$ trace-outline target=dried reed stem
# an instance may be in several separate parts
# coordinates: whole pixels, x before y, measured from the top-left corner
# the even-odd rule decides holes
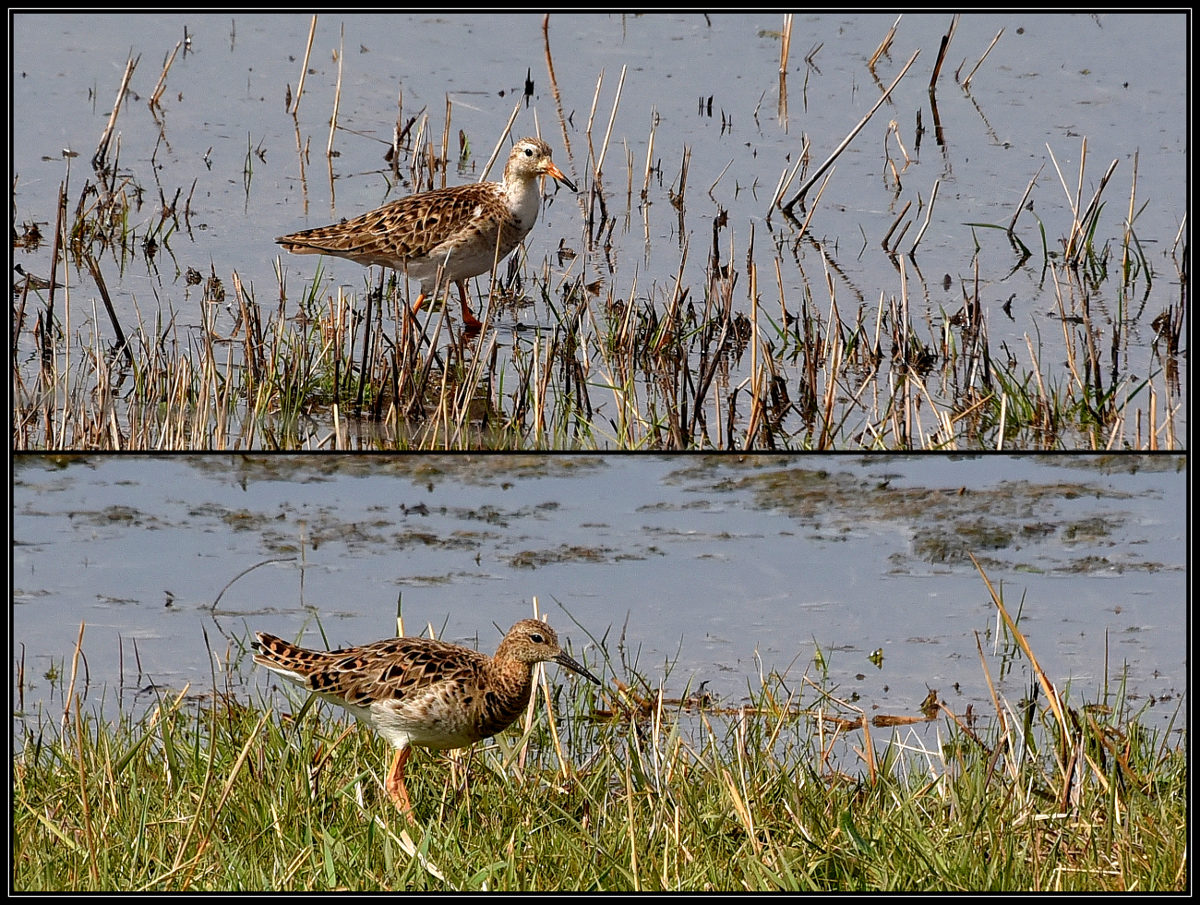
[[[1017,205],[1013,216],[1008,225],[1007,233],[1011,236],[1014,231],[1016,222],[1025,206],[1027,200],[1035,184],[1038,177],[1044,168],[1044,161],[1037,172],[1031,180]]]
[[[567,120],[563,110],[560,92],[555,73],[550,49],[549,34],[549,13],[545,13],[542,24],[544,51],[551,91],[554,98],[562,135],[565,156],[568,161],[574,160],[570,142],[570,133],[567,127]]]
[[[182,39],[175,45],[174,49],[165,64],[158,81],[148,103],[151,108],[156,108],[159,104],[159,100],[165,88],[165,84],[168,72],[183,43]]]
[[[899,14],[895,21],[886,33],[866,65],[873,71],[880,57],[884,55],[890,48],[895,36],[900,22],[903,16]]]
[[[303,58],[300,76],[295,98],[290,112],[293,116],[297,114],[309,66],[309,62],[314,41],[318,15],[314,13],[311,18],[310,29]]]
[[[490,156],[482,169],[479,179],[480,182],[486,181],[491,168],[499,156],[504,144],[511,132],[512,127],[521,109],[522,100],[519,98],[516,102],[504,129],[498,139]]]
[[[326,154],[327,158],[332,158],[333,152],[334,139],[337,127],[343,73],[344,51],[344,22],[341,27],[338,54],[338,70],[335,88],[335,94],[330,122],[330,129]]]
[[[140,54],[135,58],[131,56],[127,59],[127,63],[109,119],[103,132],[97,149],[91,161],[93,168],[97,170],[102,170],[120,109],[132,74],[140,58]]]
[[[597,174],[601,172],[609,143],[621,95],[626,74],[626,66],[622,65],[621,73],[619,79],[618,84],[614,98],[609,120],[603,140],[600,154],[596,164],[596,168]]]
[[[988,55],[997,43],[1005,31],[1002,27],[987,48],[984,53],[968,75],[961,83],[964,90],[969,90],[971,80]]]
[[[930,223],[932,212],[940,183],[940,179],[936,179],[933,187],[926,211],[926,217],[924,222],[916,237],[910,250],[910,254],[914,253]]]
[[[956,30],[960,15],[956,13],[952,18],[948,31],[943,36],[940,43],[938,55],[934,65],[929,84],[929,90],[931,94],[935,91],[936,83],[948,49],[949,44]]]

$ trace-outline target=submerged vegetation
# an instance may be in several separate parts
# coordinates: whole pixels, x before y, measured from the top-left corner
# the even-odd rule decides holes
[[[386,747],[371,731],[356,731],[339,708],[250,703],[236,687],[247,659],[244,638],[216,657],[211,694],[158,691],[157,702],[139,719],[124,713],[114,722],[83,712],[74,684],[82,652],[71,659],[62,720],[26,727],[13,761],[13,891],[422,890],[630,890],[1183,891],[1188,887],[1187,740],[1183,728],[1149,729],[1116,680],[1089,703],[1051,684],[1002,599],[991,591],[1005,628],[1006,670],[1021,659],[1032,677],[1026,698],[1007,701],[980,650],[994,707],[990,715],[952,710],[934,691],[913,716],[871,716],[822,682],[819,651],[803,677],[769,674],[737,705],[712,700],[702,689],[670,700],[628,661],[623,643],[605,688],[551,686],[543,675],[527,716],[490,743],[448,756],[419,752],[407,776],[419,823],[410,826],[381,791]]]
[[[648,154],[643,167],[609,147],[621,86],[601,138],[602,77],[582,137],[587,147],[580,236],[540,264],[520,252],[475,288],[487,313],[482,333],[464,332],[439,308],[423,313],[414,329],[404,329],[409,287],[390,272],[368,271],[358,293],[333,284],[320,265],[298,285],[282,266],[267,289],[235,262],[211,263],[207,272],[179,265],[172,245],[193,240],[192,186],[147,185],[120,164],[121,144],[112,134],[138,59],[130,58],[108,125],[82,186],[67,176],[48,221],[21,208],[13,179],[14,241],[19,249],[50,247],[50,272],[40,280],[22,272],[13,295],[13,443],[19,449],[890,449],[1175,449],[1183,432],[1186,293],[1186,223],[1152,260],[1135,224],[1148,201],[1138,195],[1137,154],[1127,163],[1128,199],[1113,200],[1115,160],[1089,195],[1087,138],[1082,139],[1078,177],[1067,175],[1049,150],[1060,189],[1071,199],[1069,222],[1047,223],[1031,211],[1043,192],[1036,173],[1005,223],[969,223],[959,240],[975,243],[972,274],[929,276],[918,252],[937,201],[937,183],[926,199],[903,186],[910,155],[893,123],[881,162],[895,215],[879,249],[894,269],[895,283],[864,293],[841,275],[839,242],[813,230],[832,198],[830,167],[870,117],[870,113],[824,163],[816,164],[807,140],[773,192],[765,221],[738,237],[719,203],[698,281],[684,223],[689,195],[689,148],[663,150],[655,117],[645,144],[681,164],[672,182],[661,159]],[[439,141],[429,112],[398,116],[387,178],[417,190],[442,184],[455,162],[449,100]],[[678,257],[673,278],[638,281],[637,269],[614,261],[613,231],[634,231],[655,202],[679,212]],[[1034,272],[1042,310],[1062,336],[1026,335],[1020,347],[993,338],[997,310],[980,289],[1020,270]],[[108,286],[143,261],[154,280],[156,308],[117,309]],[[981,271],[980,244],[1002,234],[1011,250],[1007,274]],[[247,194],[266,152],[249,139],[240,173]],[[780,116],[786,116],[790,15],[780,38]],[[1180,287],[1178,299],[1150,307],[1151,288],[1171,279]],[[929,99],[934,124],[944,43],[933,70]],[[548,26],[544,51],[551,89],[559,97]],[[309,166],[309,145],[295,120],[301,173]],[[896,36],[892,29],[869,64],[871,72]],[[1119,207],[1118,241],[1103,240]],[[559,109],[564,145],[576,134]],[[287,98],[293,119],[300,104],[302,86]],[[458,158],[468,155],[471,141],[459,131]],[[957,85],[967,92],[982,60]],[[573,202],[562,194],[547,201],[559,210]],[[147,100],[157,121],[161,89]],[[69,314],[90,307],[82,328]]]

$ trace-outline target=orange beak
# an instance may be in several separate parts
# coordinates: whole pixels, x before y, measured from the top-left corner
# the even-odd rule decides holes
[[[565,185],[573,192],[578,192],[578,189],[572,181],[566,177],[564,173],[551,161],[546,161],[544,173],[551,176]]]

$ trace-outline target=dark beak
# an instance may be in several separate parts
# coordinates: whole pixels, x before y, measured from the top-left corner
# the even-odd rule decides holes
[[[563,651],[553,660],[558,664],[570,669],[588,679],[598,685],[602,685],[601,680],[596,677]]]

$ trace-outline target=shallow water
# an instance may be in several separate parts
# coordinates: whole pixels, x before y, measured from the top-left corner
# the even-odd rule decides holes
[[[265,630],[315,646],[342,646],[392,636],[400,598],[406,628],[492,651],[503,630],[538,605],[590,669],[629,682],[632,665],[672,696],[701,687],[734,706],[774,670],[792,687],[823,679],[871,715],[914,715],[931,687],[955,711],[993,712],[976,644],[982,644],[993,680],[1014,705],[1029,689],[1029,668],[998,642],[996,610],[966,551],[976,554],[1049,675],[1077,703],[1094,702],[1126,676],[1129,702],[1153,725],[1167,725],[1187,689],[1186,472],[1182,456],[926,457],[872,456],[268,456],[18,456],[14,475],[12,656],[17,724],[57,718],[82,623],[84,657],[76,688],[88,706],[135,711],[154,699],[153,689],[212,689],[210,646],[220,660],[230,644],[236,657],[252,630]],[[270,679],[252,672],[251,685],[265,691]]]
[[[408,191],[390,186],[382,156],[396,119],[424,113],[439,148],[449,100],[451,148],[462,130],[471,149],[448,183],[476,180],[516,106],[515,134],[542,133],[555,148],[555,160],[582,186],[599,175],[614,223],[604,244],[588,242],[584,202],[559,189],[527,242],[527,280],[600,282],[606,294],[665,305],[680,278],[698,301],[715,232],[719,259],[740,273],[735,310],[749,312],[747,261],[754,255],[764,316],[811,294],[827,309],[830,280],[843,316],[874,309],[902,289],[896,262],[879,245],[899,218],[912,226],[899,250],[911,246],[940,182],[929,226],[905,273],[915,322],[935,329],[979,289],[994,357],[1010,356],[1020,371],[1065,358],[1064,327],[1053,277],[1041,267],[1042,224],[1052,251],[1115,160],[1095,243],[1121,257],[1137,155],[1135,235],[1154,273],[1121,290],[1112,276],[1091,290],[1086,301],[1099,346],[1109,350],[1117,323],[1130,327],[1104,364],[1118,376],[1118,398],[1163,375],[1151,320],[1181,297],[1179,236],[1187,208],[1186,18],[1182,14],[1050,15],[1025,12],[965,15],[957,27],[936,96],[936,123],[927,85],[950,15],[903,15],[893,47],[873,72],[866,64],[895,18],[892,14],[828,13],[795,16],[783,109],[779,78],[781,13],[550,16],[549,41],[559,95],[552,93],[540,15],[493,16],[433,14],[321,16],[297,120],[284,107],[297,86],[310,20],[305,14],[16,14],[12,20],[14,224],[38,223],[48,237],[60,184],[74,204],[112,106],[128,52],[141,56],[119,123],[119,172],[144,188],[143,206],[129,225],[141,236],[153,231],[165,202],[187,207],[182,229],[163,239],[156,255],[101,262],[120,319],[152,323],[156,310],[190,336],[201,322],[201,292],[184,281],[188,270],[240,279],[270,305],[280,252],[273,237],[361,212]],[[840,157],[808,230],[815,243],[792,247],[789,228],[767,214],[777,187],[809,141],[812,170],[833,151],[917,49],[918,61],[871,123]],[[73,273],[67,325],[82,349],[113,334],[87,273]],[[498,320],[502,344],[529,342],[519,328],[555,323],[541,302]],[[1040,170],[1017,234],[1038,254],[1022,263],[1003,233],[977,224],[1007,224]],[[359,294],[371,277],[355,263],[328,263],[329,283]],[[294,300],[317,270],[313,260],[283,257],[284,279]],[[50,243],[13,254],[30,273],[48,276]],[[187,34],[190,41],[170,65],[159,110],[148,107],[168,55]],[[342,79],[334,159],[324,154],[338,73]],[[999,30],[1004,32],[964,92],[951,77],[972,69]],[[1066,288],[1067,333],[1085,301]],[[593,166],[611,118],[611,138],[602,167]],[[218,313],[217,331],[233,329],[233,310]],[[25,337],[17,359],[33,361],[31,341]],[[551,254],[561,246],[581,254],[568,260]],[[534,92],[522,101],[527,76]]]

